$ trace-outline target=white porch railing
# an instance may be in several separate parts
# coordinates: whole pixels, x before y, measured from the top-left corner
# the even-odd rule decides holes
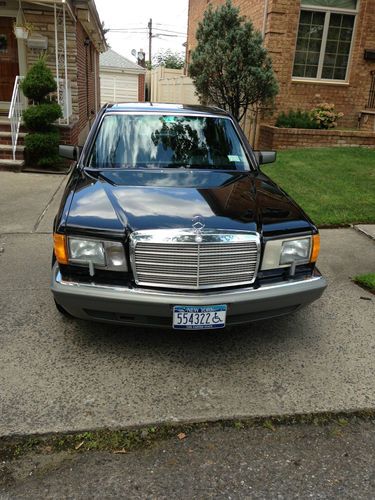
[[[11,130],[12,150],[13,160],[16,160],[16,151],[19,133],[23,112],[28,106],[27,100],[22,91],[20,84],[24,77],[22,76],[16,76],[8,117],[10,121]],[[62,109],[63,118],[59,119],[59,124],[63,124],[68,125],[72,114],[72,107],[71,84],[69,80],[66,83],[65,79],[56,79],[58,85],[57,89],[58,101]]]
[[[58,87],[57,90],[58,102],[62,108],[63,118],[59,120],[59,123],[69,125],[70,118],[72,114],[72,103],[71,88],[71,84],[70,80],[60,79],[55,78]]]
[[[16,158],[16,151],[19,132],[23,112],[27,106],[27,102],[25,97],[21,89],[20,84],[23,78],[22,76],[17,76],[15,80],[15,84],[13,90],[8,117],[10,121],[11,130],[12,150],[13,160],[17,159]]]

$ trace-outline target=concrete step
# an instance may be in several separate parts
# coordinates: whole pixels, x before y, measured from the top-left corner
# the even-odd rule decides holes
[[[0,131],[10,131],[11,129],[10,120],[6,117],[0,117]],[[23,122],[21,122],[20,129],[20,131],[25,132],[25,128]]]
[[[0,159],[13,159],[12,146],[7,144],[0,144]],[[16,159],[19,160],[23,160],[23,156],[24,146],[17,145],[16,150]]]
[[[24,160],[1,159],[0,159],[0,171],[12,171],[17,172],[21,171],[24,164]]]
[[[11,127],[10,126],[10,122],[8,118],[6,117],[0,117],[0,131],[10,131]]]
[[[9,145],[13,144],[12,143],[12,136],[11,132],[7,131],[0,131],[0,144]],[[25,135],[26,137],[26,132],[20,132],[18,136],[18,140],[16,144],[23,145],[24,139]]]

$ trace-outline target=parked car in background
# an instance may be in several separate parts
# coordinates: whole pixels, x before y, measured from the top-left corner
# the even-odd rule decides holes
[[[260,165],[275,161],[275,152],[253,152],[236,121],[223,110],[206,107],[148,103],[136,104],[106,105],[98,115],[82,152],[72,146],[60,146],[61,156],[77,159],[54,223],[54,258],[51,287],[58,310],[78,318],[124,324],[192,329],[220,328],[290,313],[318,299],[327,285],[316,266],[319,249],[319,236],[317,228],[297,204],[261,171]]]

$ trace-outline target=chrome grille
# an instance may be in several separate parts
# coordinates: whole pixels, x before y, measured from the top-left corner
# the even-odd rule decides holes
[[[255,279],[259,261],[259,237],[256,233],[207,230],[202,232],[198,235],[191,230],[156,230],[154,231],[137,231],[132,234],[130,241],[132,267],[137,284],[153,286],[186,289],[200,289],[221,287],[252,283]]]

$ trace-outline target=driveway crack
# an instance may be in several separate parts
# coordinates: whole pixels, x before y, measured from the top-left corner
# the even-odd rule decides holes
[[[42,212],[39,216],[33,228],[33,233],[35,233],[36,232],[46,213],[48,209],[54,200],[60,188],[65,181],[66,180],[65,177],[64,177],[53,194],[51,198]]]

